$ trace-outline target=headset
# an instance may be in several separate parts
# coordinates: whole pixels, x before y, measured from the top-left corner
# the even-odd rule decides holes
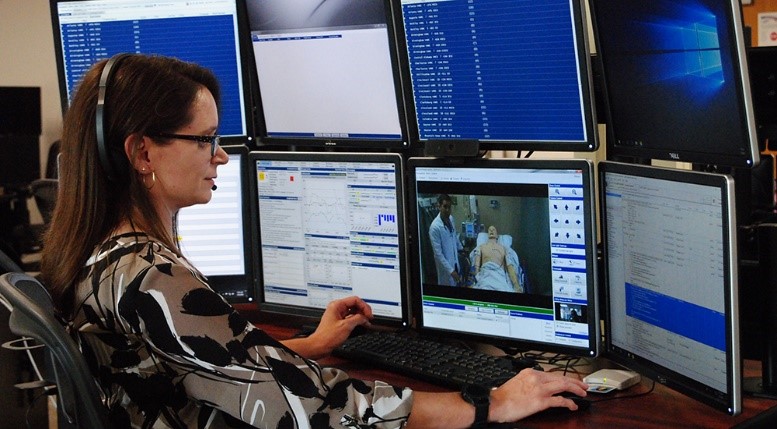
[[[122,53],[111,57],[106,63],[102,71],[99,83],[99,89],[95,115],[95,122],[96,136],[99,159],[103,169],[107,175],[109,181],[116,182],[120,180],[119,173],[127,167],[127,161],[123,151],[116,147],[110,148],[106,133],[107,129],[105,105],[108,92],[108,88],[113,76],[118,68],[120,62],[132,54]]]

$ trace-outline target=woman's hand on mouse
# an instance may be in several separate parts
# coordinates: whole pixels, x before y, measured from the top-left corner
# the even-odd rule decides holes
[[[539,371],[532,369],[524,369],[517,375],[496,389],[491,392],[491,405],[489,415],[489,422],[512,422],[552,407],[565,407],[571,410],[577,410],[579,406],[571,399],[559,395],[565,391],[584,398],[587,394],[587,384],[575,378],[563,376],[559,374]]]

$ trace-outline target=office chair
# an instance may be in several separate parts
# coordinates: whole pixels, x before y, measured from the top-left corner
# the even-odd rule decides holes
[[[29,190],[42,216],[44,228],[50,221],[52,212],[56,202],[58,187],[58,179],[53,179],[45,178],[43,179],[38,179],[30,183]]]
[[[51,145],[48,152],[45,173],[45,178],[56,179],[58,178],[59,157],[60,151],[60,140],[56,140]]]
[[[19,266],[17,262],[3,251],[0,245],[0,274],[3,274],[7,272],[23,272],[23,269]]]
[[[13,231],[13,235],[14,241],[13,246],[18,254],[23,255],[35,255],[41,252],[43,235],[48,227],[57,198],[58,186],[58,179],[43,178],[35,180],[25,187],[25,198],[32,198],[35,202],[42,217],[43,223],[37,223],[33,224],[28,221],[15,227]],[[32,261],[21,264],[25,271],[31,272],[40,270],[39,261],[33,257]]]
[[[10,311],[9,327],[14,334],[33,338],[42,344],[53,369],[53,384],[57,385],[59,428],[109,428],[108,409],[103,405],[98,387],[77,345],[54,315],[54,307],[51,297],[43,285],[35,278],[23,273],[7,273],[0,276],[0,300]]]

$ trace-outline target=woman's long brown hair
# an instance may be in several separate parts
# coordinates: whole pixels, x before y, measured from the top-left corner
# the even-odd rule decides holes
[[[96,135],[95,117],[100,77],[106,61],[100,61],[86,73],[65,116],[59,166],[59,191],[49,228],[45,235],[41,263],[41,278],[51,292],[60,315],[69,319],[74,305],[74,288],[85,276],[84,265],[97,245],[105,240],[125,220],[131,222],[136,228],[162,241],[170,248],[177,249],[174,237],[169,236],[155,210],[140,177],[128,163],[115,173],[116,180],[109,180],[99,160]],[[105,134],[107,146],[124,154],[124,140],[131,135],[154,135],[161,132],[174,132],[192,121],[191,108],[200,88],[208,88],[218,105],[220,94],[218,83],[212,72],[200,66],[161,56],[130,55],[119,62],[109,85],[104,107],[106,113]]]

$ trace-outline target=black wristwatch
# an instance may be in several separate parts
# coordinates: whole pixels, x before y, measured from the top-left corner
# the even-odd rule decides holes
[[[485,428],[487,424],[489,411],[491,389],[480,385],[472,384],[466,384],[462,389],[461,394],[464,400],[474,405],[475,409],[475,418],[471,428]]]

